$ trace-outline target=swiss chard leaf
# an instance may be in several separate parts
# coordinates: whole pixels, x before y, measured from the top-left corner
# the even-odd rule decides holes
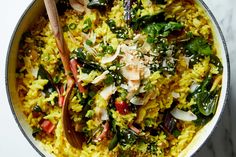
[[[212,49],[211,51],[211,47],[205,39],[201,37],[196,37],[189,41],[185,47],[189,54],[200,54],[206,56],[213,54]]]
[[[51,75],[49,73],[43,66],[43,65],[40,64],[39,67],[38,73],[37,77],[39,78],[48,80],[48,82],[44,87],[43,93],[44,92],[46,93],[46,97],[47,96],[52,93],[52,92],[56,90],[56,85],[55,85]]]
[[[172,32],[176,30],[181,30],[183,27],[183,25],[179,23],[175,22],[170,22],[168,23],[154,23],[147,26],[144,30],[144,31],[148,36],[147,41],[150,43],[156,43],[159,36],[160,37],[166,37]]]
[[[223,66],[220,60],[216,55],[212,54],[210,57],[210,63],[211,63],[217,67],[220,74],[222,74],[223,70]]]
[[[116,33],[117,38],[121,38],[126,39],[128,38],[128,29],[121,27],[117,27],[115,21],[111,19],[109,20],[106,21],[106,22],[110,29],[115,35]]]
[[[219,92],[220,92],[219,88],[214,89],[216,90],[210,91],[210,90],[212,83],[213,78],[212,77],[210,74],[202,83],[192,94],[193,98],[194,98],[199,111],[202,115],[207,116],[211,116],[209,115],[214,114],[217,107],[217,105],[219,97]]]

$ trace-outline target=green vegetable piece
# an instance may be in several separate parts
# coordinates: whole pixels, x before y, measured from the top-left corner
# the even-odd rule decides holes
[[[207,41],[204,38],[200,37],[195,37],[194,39],[190,40],[190,41],[185,47],[189,52],[191,54],[199,54],[207,56],[213,54],[213,53],[210,46]]]
[[[174,129],[172,133],[173,135],[173,136],[177,138],[181,133],[179,130],[175,129],[175,131]]]
[[[93,117],[94,113],[94,111],[92,110],[88,110],[85,116],[85,117],[89,118]]]
[[[32,136],[35,137],[39,134],[37,133],[39,133],[43,130],[39,129],[41,128],[33,127]]]
[[[68,32],[69,31],[69,27],[66,25],[64,26],[63,26],[62,30],[63,28],[63,32]]]
[[[86,43],[88,46],[92,46],[93,44],[94,43],[90,40],[88,39],[87,38]]]
[[[147,26],[144,30],[144,32],[148,35],[147,42],[150,43],[156,43],[159,36],[166,37],[172,32],[176,30],[181,30],[183,27],[183,25],[179,23],[175,22],[171,22],[167,23],[154,23]]]
[[[111,151],[112,150],[117,146],[118,142],[118,134],[116,133],[110,142],[108,146],[108,149]]]
[[[117,35],[117,38],[121,38],[126,39],[128,38],[128,30],[125,28],[120,27],[116,27],[116,24],[114,20],[110,19],[111,20],[107,20],[106,22],[112,32]]]
[[[88,33],[91,28],[92,28],[92,22],[90,18],[87,18],[84,22],[84,26],[82,30],[84,33]]]
[[[199,112],[205,116],[211,116],[209,115],[214,114],[217,106],[219,96],[219,92],[220,90],[218,88],[213,91],[210,91],[210,90],[212,83],[212,77],[210,74],[202,83],[192,94],[194,98],[198,108]]]
[[[86,56],[83,51],[83,48],[79,48],[77,49],[76,49],[72,52],[75,53],[76,53],[78,59],[82,61],[86,59]]]
[[[76,29],[77,25],[78,24],[72,23],[69,25],[70,30],[71,29],[72,30]]]
[[[104,82],[107,86],[108,85],[112,84],[114,81],[113,77],[109,74],[106,76],[106,80],[105,78]]]
[[[103,45],[101,46],[102,48],[104,53],[110,54],[114,53],[115,50],[114,50],[112,46],[107,45]]]
[[[53,80],[52,77],[48,72],[43,66],[43,65],[40,64],[39,67],[37,78],[46,79],[50,81],[44,86],[44,90],[43,90],[46,94],[47,96],[51,93],[56,90],[56,85],[55,85]]]
[[[223,66],[220,60],[216,55],[212,54],[210,57],[210,63],[211,63],[217,67],[220,74],[224,73],[223,72]]]
[[[33,111],[36,112],[42,112],[42,110],[40,106],[36,105],[33,107]]]

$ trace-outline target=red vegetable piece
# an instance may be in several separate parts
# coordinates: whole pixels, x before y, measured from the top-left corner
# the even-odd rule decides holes
[[[124,115],[128,113],[128,104],[126,102],[122,101],[116,101],[115,104],[116,109],[120,114]]]
[[[77,59],[71,59],[70,62],[70,67],[73,74],[73,76],[75,80],[77,86],[80,92],[83,93],[86,91],[84,87],[82,85],[80,81],[78,81],[77,75],[78,77],[77,66],[79,65],[76,60]]]
[[[44,131],[48,134],[50,134],[54,131],[55,127],[55,126],[52,122],[48,120],[44,120],[41,125],[41,127],[43,130]]]

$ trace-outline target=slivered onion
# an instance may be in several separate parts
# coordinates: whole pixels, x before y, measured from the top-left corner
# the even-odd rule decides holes
[[[133,96],[135,97],[131,98],[130,102],[135,105],[143,105],[144,103],[143,99],[139,97]]]
[[[190,111],[183,111],[175,107],[170,113],[171,113],[171,115],[177,119],[184,121],[192,121],[197,119],[197,116]]]
[[[115,83],[114,83],[111,85],[106,87],[101,91],[100,95],[106,100],[108,100],[109,99],[111,95],[115,93],[117,89],[115,85]]]
[[[78,12],[79,13],[83,13],[85,10],[86,9],[85,6],[84,2],[81,2],[81,0],[69,0],[69,2],[72,8]]]
[[[108,57],[104,57],[101,59],[101,63],[104,64],[109,63],[116,59],[120,53],[121,48],[119,44],[117,48],[117,49],[114,55]]]
[[[107,110],[105,109],[101,109],[101,120],[106,121],[104,120],[109,120],[109,116]]]
[[[96,77],[91,83],[94,84],[96,84],[100,82],[106,78],[106,75],[110,72],[107,70],[105,71],[104,71],[101,75]]]

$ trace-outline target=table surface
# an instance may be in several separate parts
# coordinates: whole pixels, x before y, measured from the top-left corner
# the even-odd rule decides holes
[[[236,124],[234,121],[236,118],[236,114],[232,114],[236,111],[236,106],[234,102],[236,102],[236,87],[235,83],[236,73],[236,65],[235,61],[236,57],[236,11],[234,8],[236,5],[236,0],[204,0],[209,7],[212,11],[220,25],[226,39],[230,56],[231,72],[231,96],[220,121],[219,122],[214,132],[205,144],[195,156],[196,157],[200,157],[204,156],[211,157],[232,157],[236,156],[235,152],[236,148],[235,141],[236,143],[236,135],[234,134],[236,131]],[[5,88],[5,62],[6,54],[11,35],[18,20],[22,14],[25,9],[32,0],[16,1],[18,0],[8,0],[0,5],[0,18],[2,21],[0,27],[0,48],[1,52],[0,56],[0,60],[3,64],[0,64],[0,95],[1,99],[0,110],[0,122],[1,126],[0,133],[0,150],[1,156],[13,157],[18,156],[35,157],[39,157],[39,155],[26,140],[17,125],[11,112],[7,98]]]

